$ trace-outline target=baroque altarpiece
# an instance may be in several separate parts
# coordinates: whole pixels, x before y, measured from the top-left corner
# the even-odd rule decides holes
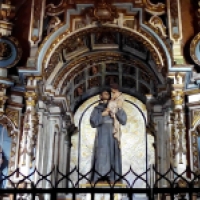
[[[122,0],[105,1],[79,0],[26,0],[19,2],[15,0],[0,0],[0,125],[1,171],[6,175],[12,174],[16,169],[20,171],[10,178],[14,184],[21,180],[20,172],[25,176],[33,172],[35,168],[42,174],[46,174],[56,167],[65,175],[76,167],[83,173],[87,173],[90,169],[95,135],[95,130],[90,126],[89,121],[92,110],[99,100],[99,94],[103,88],[109,87],[113,83],[117,83],[125,98],[124,109],[127,114],[127,124],[122,127],[122,168],[123,174],[131,168],[137,173],[141,173],[154,164],[160,173],[166,172],[171,167],[178,173],[183,173],[188,168],[198,175],[200,169],[200,79],[200,31],[199,27],[200,17],[198,1],[182,0]],[[0,187],[7,188],[12,187],[11,181],[3,181]],[[62,188],[70,187],[70,183],[64,181],[58,186]],[[37,182],[40,178],[38,174],[30,177],[33,182]],[[38,187],[49,188],[49,184],[41,181]],[[30,187],[31,182],[21,183],[20,187]],[[185,179],[190,179],[192,175],[184,173]],[[77,180],[76,175],[72,175],[72,180]],[[135,177],[127,177],[128,181]],[[56,179],[52,174],[51,180]],[[143,187],[139,181],[138,186]],[[83,180],[80,184],[86,184]],[[165,185],[164,180],[161,184]]]

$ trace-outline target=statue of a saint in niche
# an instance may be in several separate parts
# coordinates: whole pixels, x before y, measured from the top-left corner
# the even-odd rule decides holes
[[[93,167],[94,170],[92,174],[91,181],[95,182],[98,181],[108,180],[112,182],[119,180],[119,176],[117,176],[122,174],[122,166],[121,149],[118,140],[114,136],[114,130],[115,126],[114,121],[114,116],[120,125],[125,125],[127,120],[127,116],[125,112],[119,103],[118,107],[115,113],[112,112],[108,106],[109,101],[111,98],[110,92],[103,90],[100,95],[101,102],[96,106],[91,114],[90,121],[92,127],[97,129],[97,134],[95,140],[94,148]]]

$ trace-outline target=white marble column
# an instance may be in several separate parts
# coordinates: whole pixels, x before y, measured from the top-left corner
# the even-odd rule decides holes
[[[38,118],[35,107],[37,98],[37,94],[33,90],[33,88],[37,89],[37,80],[36,80],[32,77],[31,76],[28,80],[27,89],[31,88],[31,90],[27,91],[25,95],[26,101],[26,111],[24,117],[23,129],[21,142],[20,143],[20,156],[19,164],[20,172],[24,175],[29,175],[30,173],[30,169],[36,166],[33,166],[34,150],[36,144],[35,142],[37,137],[38,125]]]

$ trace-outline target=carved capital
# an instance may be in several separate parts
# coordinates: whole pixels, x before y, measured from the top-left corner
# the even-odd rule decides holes
[[[29,92],[25,92],[25,99],[27,100],[27,104],[29,101],[29,104],[32,104],[34,100],[34,103],[38,98],[38,96],[36,92],[28,91]]]

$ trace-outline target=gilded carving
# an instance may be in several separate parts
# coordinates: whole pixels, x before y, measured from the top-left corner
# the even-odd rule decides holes
[[[96,1],[96,3],[94,7],[87,8],[85,11],[86,15],[89,15],[93,21],[97,21],[103,23],[110,21],[112,21],[116,18],[118,18],[118,14],[117,9],[116,7],[108,3],[108,1],[104,0],[99,0],[101,1]]]
[[[163,22],[161,18],[158,16],[152,16],[149,21],[150,24],[161,33],[162,36],[167,37],[166,31],[166,27]]]
[[[61,0],[61,2],[56,6],[53,4],[48,4],[46,8],[46,14],[50,16],[57,16],[63,13],[65,10],[67,6],[67,4],[65,0]]]
[[[166,6],[164,6],[166,5],[162,3],[154,4],[150,2],[152,1],[148,0],[143,0],[144,3],[146,7],[145,8],[146,11],[152,14],[161,15],[165,13]]]
[[[198,145],[197,138],[200,132],[199,125],[194,132],[193,130],[191,133],[191,144],[193,159],[192,158],[193,162],[193,168],[195,172],[196,172],[199,167],[199,160]]]
[[[183,98],[184,96],[184,91],[180,91],[182,90],[178,91],[172,91],[172,100],[173,100],[175,105],[182,105],[184,100]]]
[[[140,34],[119,28],[103,27],[105,28],[97,27],[94,28],[90,28],[77,33],[73,34],[73,36],[68,37],[66,41],[68,43],[67,41],[71,42],[72,38],[78,38],[82,35],[87,35],[91,33],[108,32],[120,32],[125,35],[125,36],[134,38],[139,42],[142,44],[150,51],[153,58],[157,66],[159,71],[161,71],[165,65],[166,67],[167,65],[167,60],[164,55],[159,45],[157,45],[153,47],[152,44],[157,44],[157,42],[148,34],[144,31],[142,30],[138,30],[138,31]],[[51,75],[49,74],[47,75],[45,67],[47,63],[48,58],[55,46],[56,46],[57,42],[62,40],[62,38],[66,36],[66,34],[62,34],[60,40],[59,38],[54,42],[52,44],[47,53],[43,62],[43,75],[45,72],[45,77],[49,77]],[[148,38],[148,41],[145,39],[144,38],[144,37]],[[62,45],[58,47],[58,49],[62,47]],[[143,35],[143,37],[140,36]],[[52,67],[55,68],[55,66]]]
[[[191,43],[190,46],[190,55],[195,63],[198,65],[200,65],[200,58],[197,57],[196,52],[196,48],[199,48],[200,38],[200,33],[198,33],[194,38]]]
[[[6,110],[6,114],[8,118],[12,121],[16,128],[18,128],[19,120],[19,112],[20,111],[9,108],[7,108]]]
[[[1,67],[4,67],[3,63],[4,59],[5,60],[9,61],[9,64],[5,66],[6,68],[10,68],[17,64],[18,62],[21,58],[22,54],[22,50],[19,44],[19,43],[16,38],[10,36],[9,38],[7,37],[0,37],[0,63]],[[15,52],[16,50],[16,55],[15,57],[11,57],[12,55],[11,49],[13,49],[13,47]]]
[[[192,123],[192,127],[194,127],[200,119],[200,111],[198,110],[199,111],[194,111],[193,114],[192,120],[193,118]]]
[[[8,44],[4,42],[0,42],[0,60],[3,60],[8,58],[11,54],[11,49],[9,45]]]
[[[32,98],[33,100],[37,100],[37,94],[38,93],[29,91],[25,93],[25,98],[27,99]]]
[[[11,5],[11,2],[9,1],[7,1],[4,3],[1,2],[0,13],[0,37],[1,35],[4,36],[8,36],[10,35],[12,30],[13,24],[9,22],[9,21],[15,17],[15,7]]]

